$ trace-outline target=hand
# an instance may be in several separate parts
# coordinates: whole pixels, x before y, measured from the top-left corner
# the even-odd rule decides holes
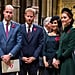
[[[22,59],[25,63],[26,62],[30,59],[27,57],[22,57]]]
[[[24,62],[29,64],[30,63],[32,62],[37,58],[33,57],[22,57],[22,59]]]
[[[58,69],[59,67],[60,61],[55,59],[54,57],[53,60],[52,65],[56,68]]]
[[[44,61],[44,63],[45,67],[49,67],[49,65],[47,61]]]
[[[29,57],[27,63],[29,64],[33,62],[33,61],[37,59],[34,57]]]
[[[3,55],[2,58],[2,59],[6,64],[10,59],[11,58],[10,55]]]

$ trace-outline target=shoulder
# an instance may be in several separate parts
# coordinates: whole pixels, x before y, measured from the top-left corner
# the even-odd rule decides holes
[[[21,29],[25,28],[26,27],[25,24],[21,24]]]
[[[72,34],[74,32],[75,34],[75,28],[73,26],[70,30]]]
[[[20,26],[20,23],[13,21],[11,21],[12,25]]]
[[[1,21],[0,24],[2,23]]]
[[[43,27],[39,25],[35,25],[33,24],[34,29],[35,28],[39,28],[37,29],[43,30]]]

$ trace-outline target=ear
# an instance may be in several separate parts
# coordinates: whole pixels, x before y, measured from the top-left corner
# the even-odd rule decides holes
[[[70,23],[72,19],[69,19],[68,23],[69,22]]]
[[[34,15],[34,19],[35,18],[38,16]]]

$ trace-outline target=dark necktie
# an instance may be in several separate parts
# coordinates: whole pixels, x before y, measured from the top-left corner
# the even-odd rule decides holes
[[[30,27],[28,27],[28,41],[30,37]]]
[[[6,36],[8,39],[8,24],[6,24]]]

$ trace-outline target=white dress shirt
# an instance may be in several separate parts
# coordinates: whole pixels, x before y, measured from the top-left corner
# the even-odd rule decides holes
[[[28,29],[29,25],[26,23],[25,22],[26,27],[26,31],[28,34]],[[30,28],[30,32],[32,32],[33,24],[32,24]]]
[[[7,20],[6,22],[4,18],[3,23],[5,32],[6,32],[6,28]],[[9,21],[8,28],[8,33],[10,30],[11,23]]]

